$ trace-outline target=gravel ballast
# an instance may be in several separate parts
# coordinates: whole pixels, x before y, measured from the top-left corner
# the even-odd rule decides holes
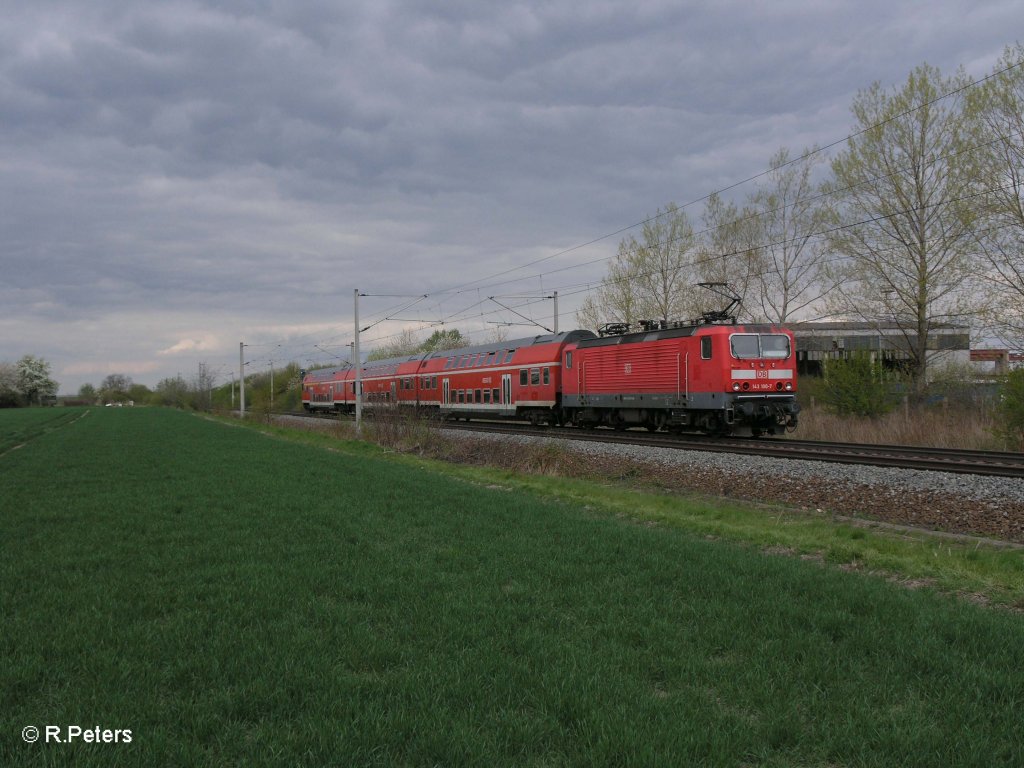
[[[924,527],[948,532],[988,536],[1024,544],[1024,480],[973,475],[761,457],[548,438],[473,433],[471,440],[509,442],[530,446],[553,445],[566,452],[585,458],[588,469],[604,468],[608,477],[635,476],[639,467],[644,477],[663,486],[743,499],[792,505],[842,515],[863,516],[889,523]],[[442,433],[458,440],[467,440],[466,433],[442,429]]]

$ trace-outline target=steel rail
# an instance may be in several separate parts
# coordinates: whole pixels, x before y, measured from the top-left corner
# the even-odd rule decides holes
[[[719,438],[671,435],[662,433],[644,434],[637,431],[618,431],[603,429],[582,430],[576,429],[551,430],[481,422],[472,423],[445,422],[446,428],[573,440],[613,443],[665,448],[838,463],[1015,478],[1024,478],[1024,454],[1014,453],[936,449],[921,447],[795,440],[782,438],[752,439]]]
[[[442,421],[443,428],[511,435],[665,448],[837,463],[1014,478],[1024,478],[1024,453],[967,450],[896,445],[884,445],[791,439],[787,437],[745,438],[714,437],[691,434],[652,433],[633,430],[534,427],[529,425],[481,420],[461,421]],[[297,411],[287,415],[316,416]]]

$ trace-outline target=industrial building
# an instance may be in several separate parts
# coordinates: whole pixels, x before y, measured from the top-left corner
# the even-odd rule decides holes
[[[818,322],[788,323],[796,338],[798,375],[821,376],[824,361],[830,359],[842,359],[855,352],[869,352],[886,367],[901,368],[912,358],[910,351],[914,333],[898,322],[861,322],[840,321],[836,322]],[[970,335],[968,327],[950,324],[932,325],[928,338],[927,353],[929,366],[966,365],[970,362]]]

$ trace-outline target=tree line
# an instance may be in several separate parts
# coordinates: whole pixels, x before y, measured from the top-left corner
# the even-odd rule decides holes
[[[721,300],[694,287],[699,282],[728,282],[743,298],[740,319],[781,323],[830,317],[893,324],[901,328],[914,382],[926,381],[928,340],[936,326],[962,323],[1021,349],[1024,338],[1024,45],[1008,46],[988,77],[973,84],[962,70],[949,77],[926,63],[914,69],[903,84],[887,90],[877,83],[859,92],[852,103],[853,126],[844,147],[828,162],[824,151],[812,146],[795,155],[783,147],[769,160],[769,170],[756,179],[751,192],[738,205],[715,194],[708,196],[698,222],[671,202],[643,223],[638,234],[623,239],[602,283],[584,302],[576,319],[593,330],[608,322],[634,323],[641,319],[677,320],[698,317]]]

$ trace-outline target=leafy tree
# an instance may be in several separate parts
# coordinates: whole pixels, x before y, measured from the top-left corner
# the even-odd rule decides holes
[[[916,385],[923,389],[927,379],[927,346],[932,327],[937,323],[963,321],[978,309],[978,296],[973,289],[975,273],[972,198],[977,188],[969,150],[975,143],[964,115],[962,93],[953,93],[969,82],[963,73],[945,79],[934,67],[920,65],[900,89],[885,93],[878,82],[856,96],[852,108],[857,124],[844,152],[833,160],[831,190],[840,204],[831,247],[846,260],[831,273],[839,285],[830,298],[833,311],[871,321],[897,321],[902,329],[905,353],[909,356]]]
[[[434,331],[427,339],[421,342],[417,340],[415,330],[405,329],[398,336],[388,343],[370,353],[367,357],[367,361],[380,360],[398,357],[411,356],[419,353],[458,348],[469,345],[469,340],[457,329],[446,329]]]
[[[419,351],[421,345],[416,336],[416,331],[411,329],[404,329],[393,339],[369,353],[366,358],[367,361],[381,360],[396,357],[410,356]]]
[[[190,392],[188,383],[180,376],[170,378],[166,378],[157,383],[155,394],[156,404],[182,408],[187,404]]]
[[[420,350],[426,352],[430,352],[463,347],[469,345],[470,341],[456,328],[449,329],[440,329],[433,332],[420,346]]]
[[[56,397],[59,384],[50,378],[51,371],[50,364],[42,358],[26,355],[17,362],[17,385],[18,389],[28,404],[42,404],[44,399]]]
[[[137,405],[148,403],[154,393],[146,386],[138,383],[133,383],[129,388],[127,393],[130,400]]]
[[[91,402],[95,402],[97,398],[97,392],[95,387],[90,383],[85,383],[79,388],[78,397],[82,400]]]
[[[819,392],[826,407],[841,415],[876,417],[891,411],[898,401],[893,392],[893,383],[879,364],[866,352],[856,352],[845,358],[826,360],[824,368],[824,382],[820,385]]]
[[[130,399],[129,391],[133,383],[131,377],[124,374],[109,374],[102,382],[100,388],[100,395],[103,400],[107,402],[111,402],[124,401]]]

